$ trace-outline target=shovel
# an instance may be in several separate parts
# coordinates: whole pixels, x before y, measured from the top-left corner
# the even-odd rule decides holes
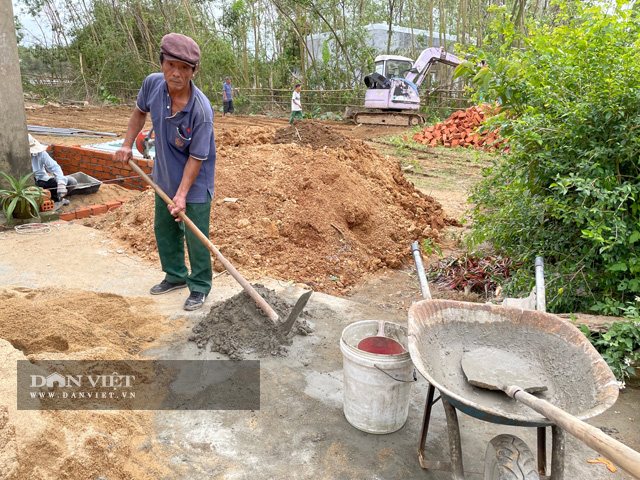
[[[188,218],[184,212],[179,212],[178,216],[184,223],[209,249],[214,254],[217,259],[232,276],[243,288],[279,330],[282,335],[288,334],[295,321],[306,305],[313,291],[309,291],[300,296],[285,322],[279,325],[279,316],[273,309],[211,242],[207,236],[201,232],[197,226]],[[167,204],[175,207],[175,204],[158,185],[154,183],[142,169],[130,159],[128,165],[144,179]]]
[[[539,371],[513,353],[488,347],[484,347],[467,353],[462,357],[461,365],[468,382],[472,385],[487,389],[503,391],[510,397],[528,406],[616,464],[636,477],[640,479],[640,453],[603,433],[601,430],[586,423],[547,401],[536,397],[527,391],[538,392],[546,390],[544,373]]]

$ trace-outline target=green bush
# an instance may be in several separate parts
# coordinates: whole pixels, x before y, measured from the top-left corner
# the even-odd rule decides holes
[[[457,69],[457,74],[469,77],[477,88],[477,97],[500,103],[500,112],[492,118],[488,128],[499,129],[501,136],[508,138],[511,154],[497,157],[473,193],[473,242],[491,241],[496,248],[530,267],[536,255],[544,255],[548,270],[548,306],[552,311],[593,309],[614,315],[640,292],[640,105],[640,63],[638,59],[640,28],[637,16],[622,3],[611,13],[599,8],[559,2],[556,7],[562,12],[571,10],[571,15],[561,16],[555,26],[529,25],[527,37],[521,37],[504,17],[495,24],[484,49],[472,51],[478,60],[486,59],[488,67],[465,62]],[[533,282],[533,268],[516,274],[509,290],[527,291]]]
[[[620,388],[624,388],[626,379],[636,374],[636,366],[640,360],[640,314],[639,307],[640,297],[636,297],[634,302],[622,308],[624,314],[630,321],[619,321],[607,324],[608,330],[595,333],[590,332],[587,326],[579,325],[580,330],[586,335],[611,368],[619,382]]]
[[[28,182],[33,173],[16,178],[4,172],[0,172],[8,184],[8,188],[4,189],[0,189],[0,207],[8,223],[15,217],[22,219],[39,216],[39,208],[43,201],[44,194],[41,188],[28,184]]]

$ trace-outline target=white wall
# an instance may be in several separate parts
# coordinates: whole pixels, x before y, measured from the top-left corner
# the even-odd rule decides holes
[[[375,50],[374,56],[387,53],[388,29],[388,25],[384,24],[371,24],[363,27],[369,31],[367,43]],[[412,38],[412,33],[410,28],[394,26],[391,41],[391,53],[403,55],[407,56],[411,58]],[[335,51],[335,43],[330,33],[319,33],[307,37],[308,46],[313,53],[317,62],[322,62],[322,49],[325,41],[329,40],[328,47],[333,55]],[[421,51],[429,46],[429,31],[413,28],[413,35],[416,53],[416,58]],[[447,42],[448,48],[451,52],[456,41],[455,36],[447,35]],[[433,46],[440,47],[438,32],[434,31]],[[340,35],[341,31],[336,33]]]

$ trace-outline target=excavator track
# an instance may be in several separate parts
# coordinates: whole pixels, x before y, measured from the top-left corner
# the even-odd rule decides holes
[[[354,114],[354,121],[356,124],[377,125],[402,126],[416,126],[424,124],[425,119],[422,115],[415,113],[393,112],[358,112]]]

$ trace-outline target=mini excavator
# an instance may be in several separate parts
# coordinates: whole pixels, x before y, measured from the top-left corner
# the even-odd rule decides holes
[[[460,58],[445,52],[443,48],[432,47],[424,50],[415,62],[409,58],[396,55],[381,55],[375,58],[376,71],[366,76],[363,81],[367,87],[364,107],[371,110],[354,113],[354,122],[360,124],[406,126],[416,126],[424,123],[424,117],[419,113],[420,99],[418,89],[435,63],[441,63],[454,67],[458,66],[461,62]]]

